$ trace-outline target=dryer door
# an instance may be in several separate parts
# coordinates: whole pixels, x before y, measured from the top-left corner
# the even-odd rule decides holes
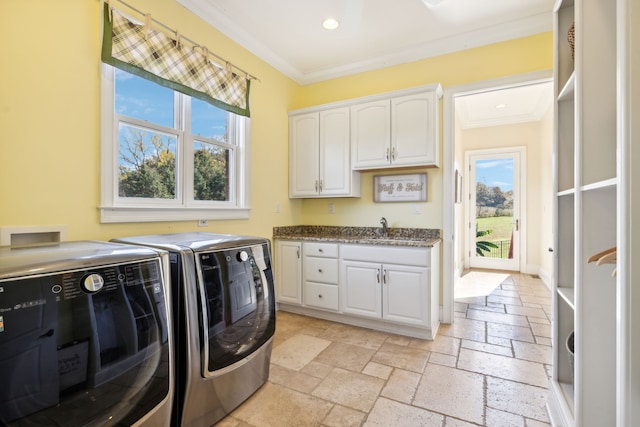
[[[0,283],[0,346],[2,350],[0,358],[0,376],[4,385],[0,389],[0,420],[15,419],[57,404],[59,384],[57,357],[42,357],[42,355],[57,355],[57,306],[55,302],[55,294],[48,288],[46,279],[36,278],[19,283]]]
[[[208,377],[214,375],[219,370],[241,361],[258,349],[272,337],[275,331],[275,304],[270,256],[267,244],[197,254],[197,264],[204,303],[200,315],[208,327],[202,330],[202,337],[205,343],[204,350],[203,376]]]
[[[139,421],[170,397],[170,379],[168,317],[159,259],[131,263],[0,281],[0,377],[3,385],[0,389],[0,425],[61,426],[79,426],[94,425],[129,426]]]

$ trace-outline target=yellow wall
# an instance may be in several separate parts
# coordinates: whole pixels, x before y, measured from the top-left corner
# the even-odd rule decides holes
[[[197,228],[195,222],[120,224],[100,224],[98,208],[100,201],[100,58],[102,9],[99,0],[3,0],[0,4],[0,51],[1,62],[0,97],[0,226],[67,225],[69,239],[107,239],[123,235],[194,230],[271,236],[273,226],[300,222],[300,201],[288,201],[287,144],[287,111],[293,108],[291,101],[298,85],[225,37],[174,1],[126,0],[132,6],[152,14],[154,18],[178,30],[187,37],[208,45],[210,49],[260,78],[261,82],[253,82],[251,95],[252,125],[251,205],[253,209],[250,220],[210,221],[208,228]],[[275,201],[280,201],[281,213],[275,214]]]
[[[250,220],[211,221],[208,228],[198,228],[194,222],[122,224],[100,224],[99,219],[100,185],[100,81],[101,5],[98,0],[3,0],[0,4],[0,70],[0,226],[67,225],[69,239],[108,239],[117,236],[194,230],[271,236],[273,226],[311,224],[377,225],[380,216],[387,216],[392,226],[420,226],[442,228],[442,178],[440,169],[429,169],[429,202],[422,204],[420,216],[413,214],[413,208],[404,204],[372,204],[372,172],[363,174],[362,198],[350,200],[334,199],[336,214],[328,215],[327,200],[288,200],[288,136],[287,111],[317,104],[436,82],[447,86],[550,68],[552,63],[552,37],[549,33],[306,86],[301,87],[233,42],[172,0],[126,0],[135,7],[150,13],[158,20],[181,31],[185,36],[208,45],[210,49],[260,78],[261,82],[253,82],[251,95],[252,127],[251,202],[252,212]],[[275,213],[276,201],[280,204],[281,212]]]

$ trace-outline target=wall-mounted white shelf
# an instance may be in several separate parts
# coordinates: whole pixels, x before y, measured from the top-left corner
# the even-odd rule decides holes
[[[567,101],[574,101],[575,83],[575,73],[572,73],[567,82],[560,92],[557,98],[558,102]]]
[[[575,293],[573,288],[563,287],[558,287],[557,290],[558,295],[568,304],[571,309],[575,309]]]

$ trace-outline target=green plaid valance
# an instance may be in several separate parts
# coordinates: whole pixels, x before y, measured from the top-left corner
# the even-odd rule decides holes
[[[198,48],[183,45],[178,38],[174,39],[153,28],[149,21],[143,25],[136,24],[105,2],[104,7],[104,24],[102,54],[102,61],[108,64],[175,90],[210,103],[227,111],[249,117],[249,99],[250,79],[248,75],[240,75],[233,71],[232,67],[226,64],[222,67],[212,62],[205,48]]]

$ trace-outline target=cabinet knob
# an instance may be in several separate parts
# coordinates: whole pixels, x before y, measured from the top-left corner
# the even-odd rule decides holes
[[[318,272],[321,273],[323,272],[322,269],[318,269]]]
[[[322,294],[318,294],[318,298],[321,299],[322,299],[323,295],[322,297]]]
[[[548,248],[549,253],[550,252],[553,252],[553,248]]]
[[[323,253],[323,249],[322,250],[321,248],[317,250],[321,253]]]

